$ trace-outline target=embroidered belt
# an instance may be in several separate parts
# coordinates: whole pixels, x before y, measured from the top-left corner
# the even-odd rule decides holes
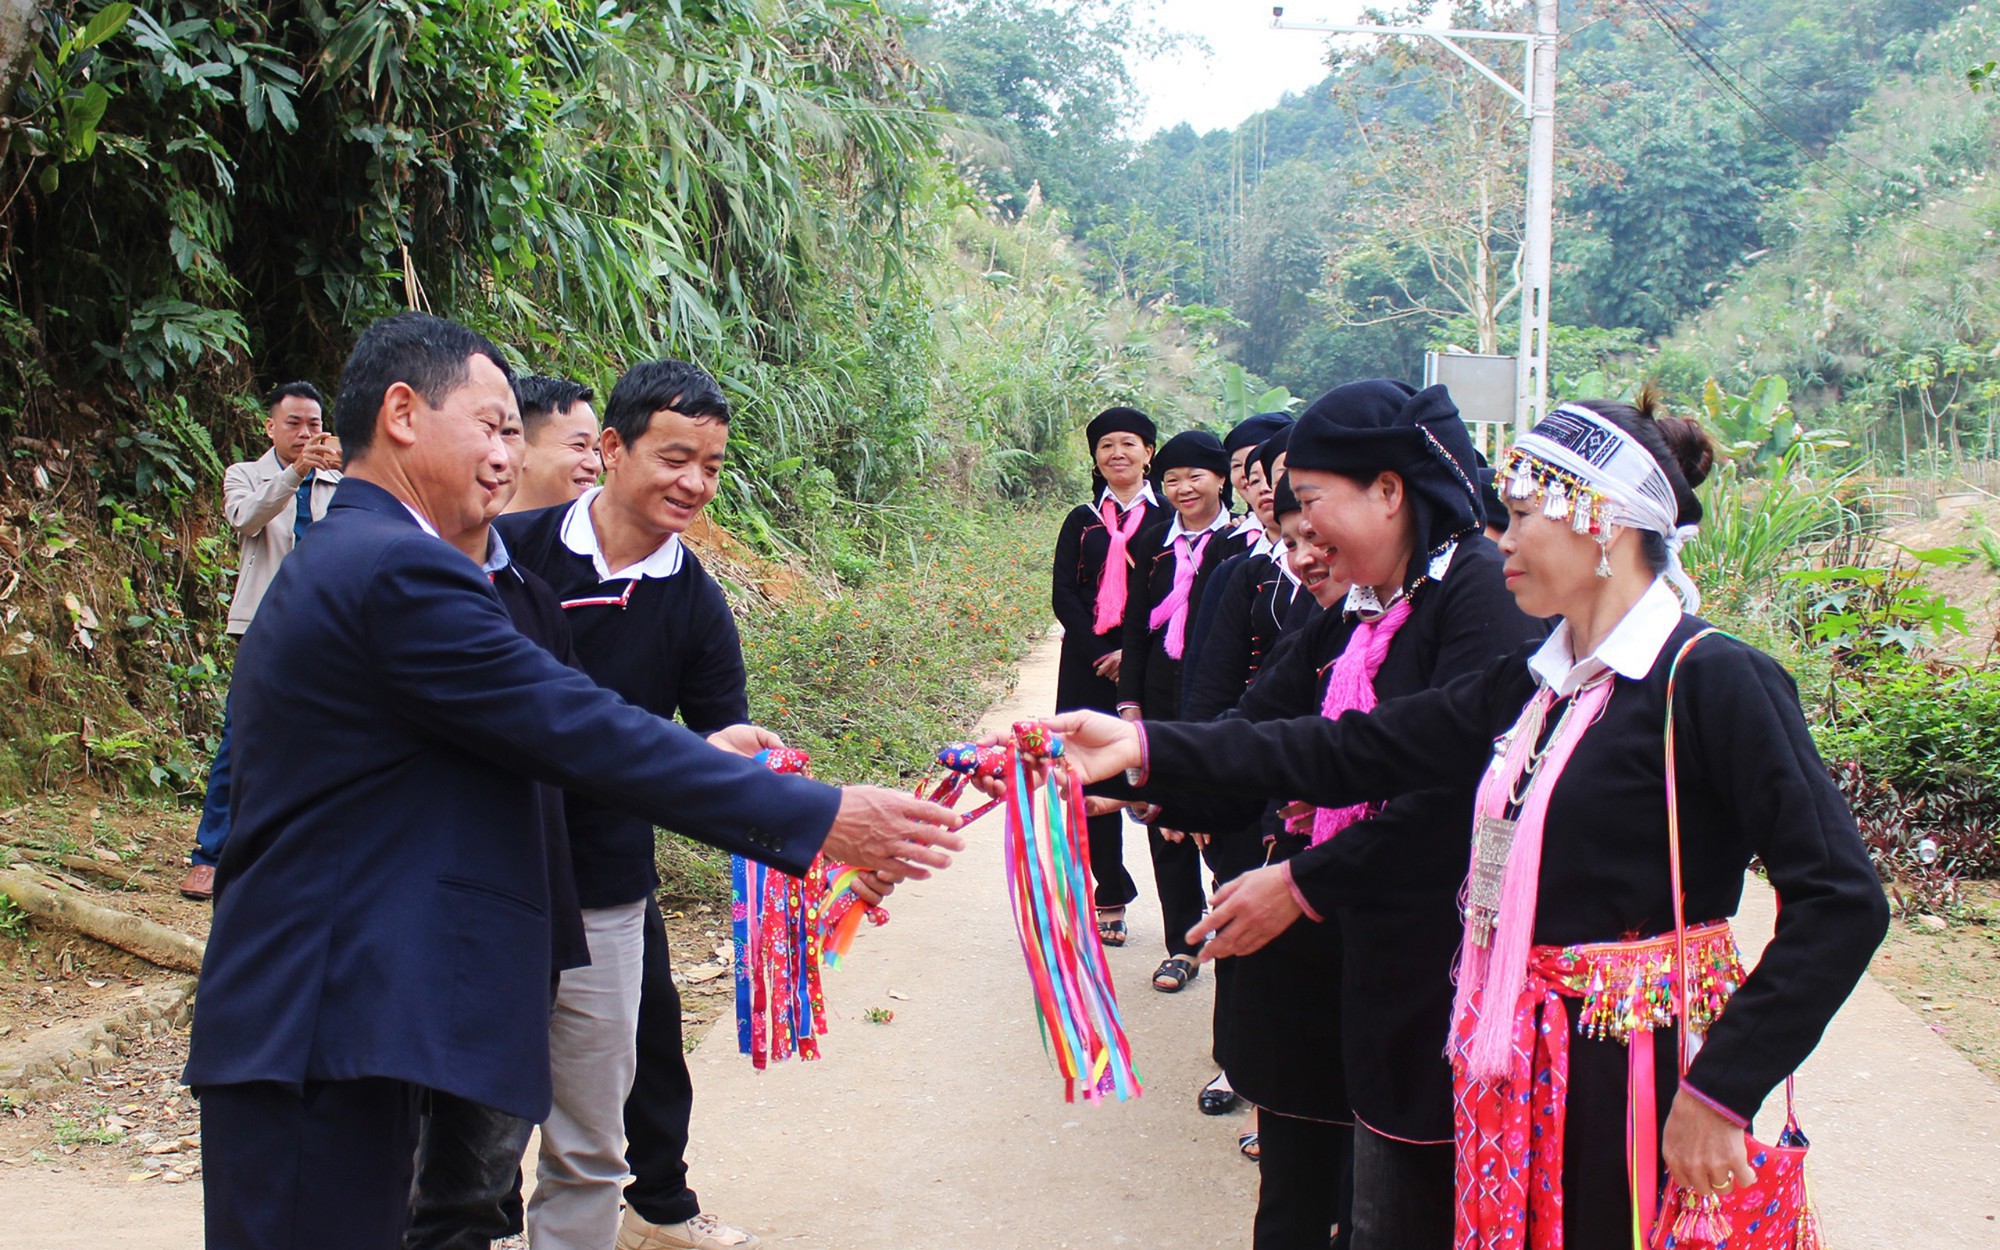
[[[1562,1250],[1562,1162],[1569,1065],[1569,999],[1579,1000],[1578,1028],[1587,1037],[1623,1042],[1629,1049],[1627,1155],[1636,1213],[1650,1228],[1658,1171],[1653,1032],[1674,1022],[1678,995],[1676,937],[1672,933],[1642,940],[1532,949],[1520,998],[1514,1006],[1512,1071],[1496,1082],[1468,1078],[1462,1056],[1483,1003],[1475,997],[1473,1016],[1455,1023],[1453,1042],[1457,1215],[1455,1250]],[[1743,979],[1740,958],[1727,920],[1686,929],[1689,1031],[1705,1034]]]

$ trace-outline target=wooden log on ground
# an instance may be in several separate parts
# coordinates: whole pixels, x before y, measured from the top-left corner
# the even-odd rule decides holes
[[[89,902],[17,871],[0,871],[0,892],[25,913],[121,949],[162,967],[189,972],[199,972],[205,947],[200,940],[135,915]]]
[[[138,884],[138,874],[117,864],[76,855],[59,855],[57,860],[62,866],[76,872],[86,873],[106,878],[128,887]]]

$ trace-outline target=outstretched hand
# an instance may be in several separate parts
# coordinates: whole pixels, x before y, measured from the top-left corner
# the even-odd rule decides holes
[[[1063,761],[1087,784],[1113,777],[1142,763],[1139,730],[1130,722],[1095,711],[1073,711],[1048,718],[1043,723],[1064,741]],[[1048,761],[1043,759],[1031,762],[1030,781],[1038,785],[1046,778]],[[999,731],[981,740],[983,746],[1005,746],[1011,742],[1011,732]],[[997,797],[999,792],[981,785],[981,790]]]
[[[963,851],[965,843],[956,833],[961,819],[949,809],[898,791],[876,786],[842,787],[840,806],[822,849],[827,857],[875,873],[883,885],[891,886],[903,880],[928,878],[932,869],[942,870],[951,863],[948,852]]]
[[[785,744],[779,735],[763,727],[748,723],[738,723],[708,735],[707,740],[710,744],[733,754],[749,758],[766,749],[782,748]]]
[[[1199,947],[1199,961],[1245,955],[1261,949],[1304,915],[1281,865],[1268,865],[1239,876],[1223,886],[1212,898],[1210,910],[1187,934],[1187,940]]]

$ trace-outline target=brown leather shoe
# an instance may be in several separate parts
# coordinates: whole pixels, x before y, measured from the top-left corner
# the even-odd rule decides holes
[[[196,901],[212,901],[214,890],[216,870],[214,866],[196,864],[191,866],[179,886],[179,891],[182,896]]]

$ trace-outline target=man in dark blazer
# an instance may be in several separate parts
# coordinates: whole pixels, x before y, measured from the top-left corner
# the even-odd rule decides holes
[[[186,1077],[201,1101],[210,1250],[391,1250],[406,1219],[421,1092],[435,1088],[535,1121],[549,1111],[548,1003],[551,947],[546,853],[531,786],[537,779],[619,804],[677,831],[797,874],[822,850],[892,883],[943,867],[961,843],[950,811],[871,786],[840,790],[772,772],[624,703],[515,631],[484,572],[436,534],[462,531],[481,519],[509,469],[499,427],[516,406],[502,354],[488,341],[450,322],[411,312],[380,321],[362,336],[343,372],[335,414],[348,474],[328,511],[283,566],[238,657],[230,702],[239,734],[232,838],[224,850]]]

